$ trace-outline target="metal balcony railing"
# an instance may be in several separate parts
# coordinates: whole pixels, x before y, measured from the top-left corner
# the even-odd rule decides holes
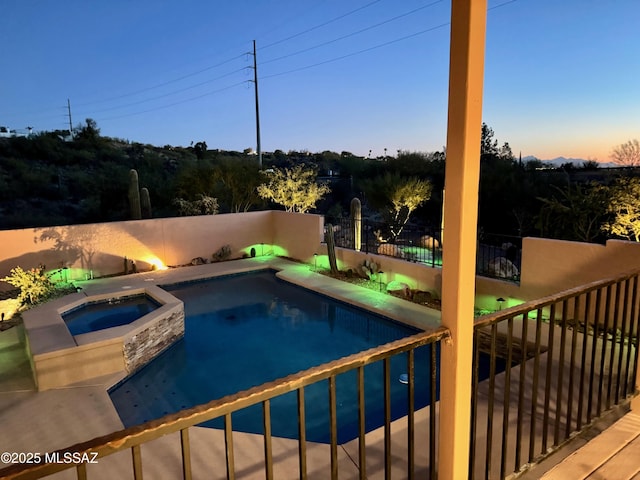
[[[190,439],[190,429],[203,422],[218,418],[224,418],[224,453],[225,463],[220,465],[216,475],[225,470],[226,478],[236,478],[234,459],[239,453],[254,458],[261,454],[254,444],[252,451],[244,452],[234,446],[233,415],[254,405],[262,405],[262,442],[264,478],[274,479],[274,460],[271,431],[270,401],[289,392],[297,392],[297,411],[291,419],[298,422],[297,456],[298,472],[288,472],[287,478],[307,478],[307,443],[305,433],[305,387],[323,381],[328,381],[327,400],[329,415],[329,446],[324,471],[333,478],[338,478],[338,464],[337,377],[353,371],[357,393],[358,455],[356,460],[361,478],[366,478],[367,461],[382,465],[387,478],[398,455],[403,459],[406,478],[415,478],[416,448],[427,453],[427,465],[421,465],[435,479],[437,428],[437,370],[439,363],[438,344],[448,333],[448,329],[440,328],[432,332],[424,332],[320,366],[196,407],[61,450],[49,458],[65,458],[65,452],[72,452],[81,458],[86,453],[90,459],[95,452],[99,459],[124,450],[131,450],[130,472],[125,478],[119,470],[119,478],[141,479],[145,468],[143,460],[146,449],[154,447],[149,442],[171,433],[179,432],[180,458],[174,460],[182,464],[182,479],[194,478],[192,467],[192,451],[205,456],[212,446],[194,444]],[[382,362],[383,406],[384,415],[383,432],[383,450],[367,447],[365,408],[365,367],[378,362]],[[399,356],[406,356],[406,372],[407,402],[406,448],[392,455],[391,360]],[[98,463],[88,469],[87,464],[44,463],[28,465],[14,465],[0,470],[0,478],[15,479],[32,479],[75,468],[79,479],[91,478],[91,469],[102,466]],[[429,349],[427,374],[420,377],[420,382],[427,382],[429,395],[428,416],[428,429],[416,434],[416,376],[415,353],[421,346]]]
[[[597,282],[476,319],[474,330],[474,374],[472,409],[472,434],[470,478],[501,479],[515,475],[543,459],[615,407],[626,401],[635,394],[635,382],[638,365],[639,319],[639,272]],[[480,351],[488,352],[490,357],[490,372],[488,380],[481,382],[477,375]],[[504,368],[503,373],[496,373],[498,367]]]

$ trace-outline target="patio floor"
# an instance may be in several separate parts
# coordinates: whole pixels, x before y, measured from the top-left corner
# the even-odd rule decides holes
[[[531,472],[534,476],[527,478],[540,478],[544,480],[562,480],[566,479],[579,480],[585,479],[600,480],[640,480],[640,414],[631,411],[596,436],[588,440],[577,439],[577,445],[581,446],[543,474],[537,469]]]

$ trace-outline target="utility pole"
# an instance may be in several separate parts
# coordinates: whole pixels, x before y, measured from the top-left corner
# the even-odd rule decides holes
[[[257,65],[256,46],[256,42],[257,41],[253,40],[253,62],[254,76],[255,98],[256,122],[257,151],[259,168],[262,168],[262,156],[260,134],[259,102],[258,97],[258,80]]]
[[[68,99],[67,105],[68,109],[69,127],[69,131],[71,138],[73,138],[72,119],[71,114],[70,99]]]

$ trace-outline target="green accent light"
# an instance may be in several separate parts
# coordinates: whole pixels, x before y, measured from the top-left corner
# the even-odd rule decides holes
[[[251,256],[251,249],[253,248],[257,257],[274,256],[288,256],[288,250],[278,245],[261,242],[262,243],[256,243],[248,246],[242,250],[247,256]]]

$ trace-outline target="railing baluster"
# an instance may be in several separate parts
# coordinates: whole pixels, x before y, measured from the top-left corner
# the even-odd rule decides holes
[[[553,303],[550,307],[549,322],[547,360],[547,364],[545,382],[545,395],[544,402],[543,425],[541,453],[545,453],[547,451],[548,439],[548,429],[550,418],[550,394],[552,379],[554,347],[556,303]]]
[[[536,316],[535,356],[534,359],[532,392],[531,407],[530,416],[531,420],[529,442],[529,448],[528,461],[531,462],[535,456],[536,432],[537,403],[539,376],[540,372],[539,371],[541,352],[541,338],[542,316],[542,309],[538,308]]]
[[[181,448],[182,464],[183,480],[192,480],[191,458],[190,449],[189,432],[188,427],[181,430],[180,431]]]
[[[491,478],[492,442],[493,444],[493,416],[494,408],[495,386],[496,339],[497,335],[497,323],[491,324],[490,355],[489,393],[487,419],[487,435],[485,461],[485,478],[487,479]]]
[[[430,479],[437,479],[436,446],[437,440],[437,431],[438,425],[436,415],[436,410],[438,378],[438,351],[436,343],[431,343],[428,347],[430,350],[431,357],[430,366],[431,378],[430,391],[429,414],[429,459]]]
[[[577,414],[577,429],[580,430],[582,428],[584,411],[584,391],[586,371],[586,358],[588,346],[589,330],[588,330],[591,311],[591,305],[593,298],[592,292],[590,290],[585,297],[585,308],[583,322],[583,331],[581,360],[580,364],[579,395]]]
[[[298,444],[299,458],[299,465],[300,479],[306,479],[307,475],[306,450],[306,425],[305,410],[304,387],[297,388],[298,425],[298,432],[299,440]]]
[[[390,384],[390,358],[388,357],[383,360],[384,392],[384,443],[385,465],[385,479],[390,480],[391,476],[391,407]]]
[[[527,353],[528,337],[528,311],[522,315],[521,344],[521,350],[520,357],[521,361],[520,365],[519,390],[516,439],[515,462],[515,471],[518,471],[521,466],[523,426],[524,410],[524,399],[526,375],[526,367],[528,355]],[[508,367],[508,369],[511,362],[511,358]]]
[[[609,410],[609,405],[611,401],[612,375],[614,371],[614,366],[616,350],[615,347],[615,339],[611,343],[611,351],[609,354],[609,364],[608,368],[606,362],[607,346],[609,343],[609,332],[615,332],[618,328],[618,316],[620,312],[620,285],[616,284],[616,293],[613,299],[613,324],[609,330],[609,315],[611,311],[611,303],[612,299],[611,291],[612,285],[607,286],[607,305],[605,311],[604,324],[602,327],[602,355],[600,358],[600,378],[598,384],[598,408],[595,410],[598,417],[602,411],[602,401],[605,400],[605,408]],[[607,381],[607,396],[604,398],[604,381],[605,375],[609,377]]]
[[[232,420],[231,413],[229,413],[224,416],[225,450],[226,462],[227,476],[227,480],[235,480],[234,452],[233,444],[232,425]]]
[[[366,443],[365,439],[366,431],[365,424],[366,426],[365,393],[364,367],[361,366],[357,368],[357,380],[358,402],[358,456],[359,476],[360,480],[366,480]]]
[[[635,381],[637,370],[637,360],[638,356],[637,352],[632,358],[632,350],[638,351],[637,350],[640,345],[640,327],[639,320],[636,316],[636,305],[638,289],[638,277],[636,274],[633,278],[633,284],[631,296],[631,305],[630,312],[629,331],[627,349],[627,371],[624,382],[624,395],[625,397],[633,392],[635,388]],[[634,349],[634,333],[636,336]],[[631,368],[631,374],[629,371]]]
[[[509,424],[509,414],[511,383],[511,371],[513,344],[513,326],[514,320],[512,316],[507,319],[507,337],[506,341],[507,347],[507,355],[506,368],[504,373],[503,414],[501,446],[500,478],[505,478],[506,474],[506,470]]]
[[[408,411],[407,416],[407,435],[408,449],[407,456],[408,476],[409,480],[413,480],[415,477],[415,426],[414,421],[415,399],[415,384],[414,357],[415,349],[410,349],[407,355],[407,373],[408,379],[407,390],[408,402],[407,407]]]
[[[77,465],[76,470],[77,480],[87,480],[87,465],[86,463],[82,463]]]
[[[474,328],[473,339],[473,360],[471,400],[471,417],[470,421],[471,425],[470,442],[470,454],[469,471],[468,476],[470,480],[475,480],[476,449],[477,447],[476,443],[478,412],[478,399],[479,377],[480,351],[480,342],[479,338],[480,330],[479,328]]]
[[[601,306],[602,292],[602,288],[598,288],[596,294],[596,303],[595,307],[593,329],[591,358],[588,396],[587,415],[587,423],[590,423],[592,419],[593,401],[595,382],[596,359],[599,331]]]
[[[563,383],[564,379],[566,342],[568,308],[568,300],[563,300],[562,305],[561,334],[560,345],[560,355],[558,363],[558,374],[557,389],[555,394],[556,406],[556,413],[554,429],[554,446],[558,446],[560,442],[559,433],[560,435],[560,424],[562,417],[562,401]]]
[[[577,338],[578,330],[578,319],[580,312],[580,296],[575,296],[573,303],[573,322],[571,341],[571,346],[569,368],[569,379],[567,405],[567,416],[565,432],[565,439],[569,438],[571,432],[573,405],[574,383],[574,374],[576,359]]]
[[[267,480],[273,480],[273,463],[272,442],[271,427],[270,404],[270,400],[265,400],[262,402],[263,410],[263,426],[264,432],[263,437],[264,445],[265,467],[265,473]]]
[[[336,378],[334,374],[329,377],[329,410],[330,432],[330,446],[331,468],[331,476],[332,480],[337,480],[338,476],[337,445],[337,433],[336,388]]]
[[[143,478],[142,464],[141,455],[141,448],[139,444],[135,445],[131,448],[132,455],[133,473],[135,480],[142,480]]]
[[[623,378],[623,371],[624,355],[625,345],[629,351],[631,343],[627,341],[628,314],[629,312],[628,303],[630,295],[630,280],[625,278],[624,285],[624,293],[622,301],[623,308],[621,330],[620,328],[619,345],[618,365],[617,374],[617,381],[615,391],[614,403],[618,404],[620,400],[620,391],[622,386],[626,384],[626,378],[628,375],[628,362],[625,366],[625,372]]]

